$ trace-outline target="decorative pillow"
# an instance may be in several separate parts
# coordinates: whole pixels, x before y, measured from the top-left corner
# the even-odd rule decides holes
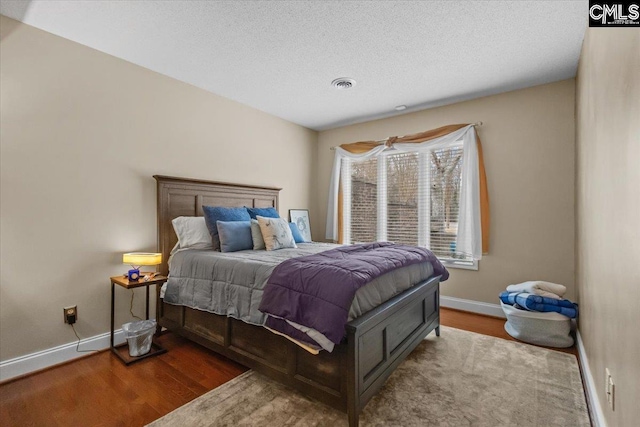
[[[252,208],[246,207],[246,209],[252,219],[256,219],[257,215],[270,218],[280,218],[278,211],[274,207],[262,208]]]
[[[188,248],[209,250],[213,249],[211,236],[207,227],[204,217],[189,217],[181,216],[172,220],[172,224],[175,232],[178,238],[177,249],[188,249]]]
[[[251,231],[251,221],[217,221],[217,227],[219,234],[221,252],[232,252],[253,249],[253,243]]]
[[[251,219],[251,232],[253,244],[253,250],[262,250],[266,249],[265,242],[263,238],[261,230],[258,221],[255,219]]]
[[[291,222],[289,224],[295,243],[305,243],[305,239],[302,236],[298,227],[295,223]]]
[[[207,227],[211,236],[213,250],[220,251],[220,243],[217,225],[217,221],[250,221],[250,217],[245,207],[240,207],[236,208],[203,206],[204,216]]]
[[[288,223],[285,219],[279,218],[272,218],[257,216],[257,219],[265,242],[266,250],[269,251],[286,248],[297,248]]]

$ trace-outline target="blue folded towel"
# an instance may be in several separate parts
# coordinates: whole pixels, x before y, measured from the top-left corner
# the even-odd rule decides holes
[[[500,299],[504,304],[513,305],[517,304],[530,311],[547,312],[556,312],[571,318],[576,318],[578,314],[578,310],[577,305],[570,301],[565,299],[560,300],[527,293],[511,292],[505,291],[500,294]]]

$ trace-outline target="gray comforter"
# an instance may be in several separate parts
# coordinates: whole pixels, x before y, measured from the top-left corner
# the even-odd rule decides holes
[[[196,309],[233,317],[251,324],[264,325],[266,318],[258,309],[262,296],[262,292],[274,268],[286,259],[313,254],[332,249],[339,245],[323,243],[307,243],[298,245],[297,249],[282,249],[277,251],[251,250],[229,253],[200,250],[183,250],[174,254],[169,263],[170,273],[164,296],[164,301],[171,304],[187,306]],[[349,320],[356,318],[410,287],[430,277],[433,273],[433,268],[430,263],[420,263],[397,269],[377,278],[357,291],[349,312]]]

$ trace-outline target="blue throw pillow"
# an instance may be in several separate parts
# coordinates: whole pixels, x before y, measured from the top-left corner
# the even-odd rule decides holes
[[[221,252],[232,252],[244,250],[253,249],[253,241],[251,231],[251,221],[217,221],[217,228],[218,228]]]
[[[251,218],[252,219],[256,219],[257,216],[261,216],[271,218],[280,218],[278,211],[274,207],[262,208],[252,208],[246,207],[246,209]]]
[[[203,210],[206,224],[212,239],[213,249],[220,252],[220,243],[217,225],[217,221],[250,221],[250,217],[245,207],[219,207],[203,206]]]
[[[300,232],[300,231],[295,223],[291,222],[289,224],[295,243],[306,243],[306,242]]]

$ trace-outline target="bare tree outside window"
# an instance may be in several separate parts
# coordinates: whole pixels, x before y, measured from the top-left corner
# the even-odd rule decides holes
[[[419,245],[419,233],[418,229],[419,213],[418,201],[420,188],[419,177],[419,158],[417,153],[404,153],[387,156],[387,237],[389,241],[413,245]]]
[[[455,242],[458,226],[459,199],[461,186],[462,152],[462,148],[451,148],[431,152],[430,173],[431,171],[431,207],[430,211],[431,225],[431,247],[433,252],[440,256],[447,256],[457,258],[461,257],[456,253]]]

